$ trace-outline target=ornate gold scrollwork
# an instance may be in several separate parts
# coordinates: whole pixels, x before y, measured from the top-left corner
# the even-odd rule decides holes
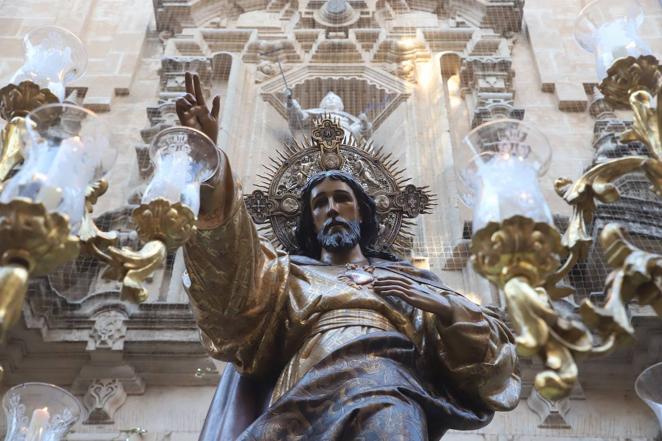
[[[31,111],[43,105],[59,102],[58,98],[47,88],[41,88],[36,84],[30,81],[23,81],[18,85],[10,84],[0,89],[0,118],[9,121],[15,117],[25,117]]]
[[[19,319],[28,285],[28,280],[29,272],[23,265],[17,264],[9,264],[4,266],[0,266],[0,342],[5,340],[7,330]]]
[[[631,56],[618,59],[608,69],[606,78],[600,83],[599,88],[609,103],[617,107],[626,108],[630,107],[630,97],[635,91],[643,90],[653,95],[657,95],[662,87],[662,76],[658,59],[651,55],[643,55],[636,58]]]
[[[31,111],[45,104],[58,102],[57,97],[51,93],[49,89],[42,89],[31,81],[23,81],[18,85],[10,84],[0,89],[0,118],[6,120],[7,124],[0,134],[0,182],[4,181],[15,166],[23,160],[23,143],[22,138],[25,131],[25,117]]]
[[[167,252],[165,244],[162,241],[157,240],[147,242],[138,252],[126,247],[119,248],[112,246],[107,248],[104,259],[109,266],[102,274],[102,277],[112,280],[122,280],[122,285],[120,292],[121,298],[128,300],[135,303],[141,303],[147,300],[148,293],[143,284],[154,272],[164,264],[167,256]]]
[[[592,242],[592,238],[588,231],[589,225],[591,224],[596,206],[595,201],[609,203],[617,201],[621,196],[612,181],[628,173],[641,169],[651,159],[643,156],[630,156],[611,160],[595,166],[574,182],[566,178],[558,178],[555,183],[555,190],[573,209],[566,232],[562,238],[562,245],[570,250],[575,261],[586,257]],[[571,265],[566,272],[570,270]]]
[[[16,117],[9,121],[0,133],[0,183],[6,180],[10,173],[23,159],[23,148],[22,135],[25,130],[25,117]]]
[[[653,105],[653,94],[662,95],[662,76],[655,57],[630,58],[616,61],[601,85],[601,89],[611,104],[630,105],[635,115],[633,127],[621,137],[623,142],[641,141],[647,146],[652,157],[640,156],[627,156],[596,165],[574,182],[562,177],[555,182],[555,190],[573,209],[568,227],[560,242],[569,256],[561,267],[548,276],[543,289],[532,284],[524,277],[511,278],[503,287],[510,315],[517,334],[518,351],[525,356],[540,355],[548,369],[536,375],[535,387],[544,397],[558,399],[568,395],[577,375],[574,356],[602,354],[611,350],[620,342],[632,336],[634,331],[627,313],[627,304],[635,298],[643,305],[650,305],[662,316],[662,256],[640,250],[627,241],[621,228],[613,223],[605,227],[601,234],[601,241],[608,263],[614,270],[608,277],[606,285],[607,299],[604,306],[597,306],[587,299],[580,305],[578,317],[573,308],[564,310],[551,301],[565,297],[569,292],[554,286],[565,276],[578,260],[586,257],[592,243],[592,238],[588,231],[596,209],[596,202],[613,203],[621,197],[613,181],[631,172],[643,171],[652,183],[652,188],[658,195],[662,195],[662,140],[661,136],[662,116]],[[531,234],[530,228],[518,227]]]
[[[529,218],[522,216],[514,216],[499,223],[492,222],[474,234],[471,245],[472,261],[477,270],[491,281],[501,287],[514,277],[521,276],[525,277],[535,286],[542,284],[547,277],[554,272],[559,265],[559,261],[565,250],[561,246],[559,233],[552,227],[544,223],[537,223]]]
[[[651,305],[658,315],[662,317],[662,256],[641,250],[628,241],[622,228],[616,224],[608,224],[601,232],[600,240],[608,263],[614,269],[608,277],[606,285],[607,298],[603,307],[598,307],[587,299],[581,306],[581,314],[587,324],[598,331],[605,338],[611,336],[618,340],[623,340],[634,335],[634,331],[627,313],[627,304],[636,298],[640,305]]]
[[[626,142],[639,140],[644,143],[647,147],[651,156],[659,160],[662,158],[662,112],[658,112],[657,108],[654,107],[654,97],[647,90],[637,90],[630,95],[629,102],[634,114],[633,128],[623,134],[622,140]],[[662,95],[662,89],[657,94],[658,104]]]
[[[590,352],[593,347],[593,340],[590,333],[578,320],[572,319],[570,315],[557,310],[543,285],[554,275],[566,250],[561,244],[561,237],[557,230],[544,223],[536,223],[532,219],[521,216],[515,216],[500,223],[491,223],[474,234],[471,245],[472,261],[477,271],[503,289],[508,313],[514,328],[518,353],[524,357],[538,356],[542,359],[547,369],[537,375],[534,384],[539,393],[547,399],[556,400],[568,395],[577,379],[577,368],[573,354]]]
[[[507,306],[516,334],[516,342],[519,355],[527,357],[539,356],[547,369],[536,374],[534,386],[543,397],[552,400],[557,400],[569,395],[577,379],[578,371],[574,354],[590,352],[593,346],[591,334],[578,320],[573,320],[556,310],[544,288],[540,287],[534,288],[525,277],[516,277],[509,280],[503,288]]]
[[[68,218],[58,213],[49,213],[42,204],[32,202],[26,199],[17,198],[6,204],[0,202],[0,327],[3,339],[7,330],[19,317],[26,290],[29,275],[39,276],[46,275],[58,266],[76,258],[79,252],[79,241],[77,237],[70,234]]]
[[[195,222],[195,215],[189,207],[180,203],[172,203],[162,198],[158,198],[147,204],[143,204],[134,210],[133,217],[139,237],[144,241],[159,240],[163,241],[169,250],[182,246],[194,233],[196,229]]]
[[[122,281],[120,293],[121,298],[137,303],[147,301],[148,293],[143,284],[166,260],[168,247],[173,249],[183,245],[195,231],[195,216],[189,208],[179,203],[173,204],[163,199],[158,199],[134,209],[133,216],[140,238],[147,243],[138,251],[125,247],[119,248],[117,234],[113,232],[102,232],[93,222],[91,214],[94,203],[108,188],[106,181],[100,181],[88,189],[86,200],[87,210],[81,229],[81,239],[85,253],[93,256],[108,265],[102,274],[103,279]]]

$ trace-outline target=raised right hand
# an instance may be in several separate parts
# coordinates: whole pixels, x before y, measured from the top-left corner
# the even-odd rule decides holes
[[[220,108],[220,96],[215,96],[212,103],[211,113],[206,104],[198,75],[186,72],[185,76],[186,94],[176,101],[176,111],[180,121],[181,125],[199,130],[206,134],[216,144],[219,127],[218,119]]]

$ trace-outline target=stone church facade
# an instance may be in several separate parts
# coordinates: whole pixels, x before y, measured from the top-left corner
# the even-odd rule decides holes
[[[283,142],[302,134],[287,103],[287,88],[301,109],[317,109],[329,91],[341,99],[344,112],[361,122],[361,115],[375,143],[391,153],[418,185],[429,185],[437,195],[438,207],[412,227],[411,256],[425,259],[446,283],[482,304],[501,304],[500,294],[473,271],[468,262],[471,212],[459,202],[457,170],[470,158],[462,136],[479,124],[501,117],[523,119],[543,129],[555,151],[550,170],[540,181],[561,229],[570,211],[554,193],[552,183],[559,176],[575,178],[589,165],[625,152],[614,136],[626,129],[632,116],[612,110],[594,90],[596,80],[592,57],[573,42],[573,21],[582,6],[582,0],[425,0],[102,0],[0,0],[0,86],[5,84],[22,61],[21,37],[32,28],[49,23],[65,27],[80,36],[89,51],[87,74],[70,87],[71,99],[98,113],[111,127],[120,158],[109,177],[111,188],[95,207],[99,225],[120,231],[123,244],[138,246],[129,218],[152,171],[146,150],[157,131],[178,124],[173,102],[184,90],[184,71],[197,71],[208,94],[222,96],[220,146],[226,151],[246,192],[252,191],[258,174]],[[140,305],[121,302],[117,284],[102,280],[98,263],[84,258],[32,283],[22,318],[0,351],[6,372],[0,390],[25,381],[44,381],[64,386],[80,397],[91,414],[67,439],[74,441],[185,441],[196,440],[223,367],[204,353],[181,282],[183,256],[175,252],[149,282],[150,300]],[[653,441],[660,431],[652,413],[634,394],[633,379],[646,367],[662,359],[662,324],[649,309],[632,307],[638,340],[608,357],[581,361],[579,383],[570,398],[553,404],[532,391],[531,383],[539,362],[523,359],[524,387],[521,403],[515,411],[497,415],[491,424],[478,432],[450,432],[445,439],[466,441],[565,440]],[[618,219],[652,249],[662,250],[662,205],[635,174],[619,183],[624,198],[617,205],[600,209],[593,228]],[[576,299],[601,295],[606,269],[597,250],[571,273],[568,282],[576,288]],[[662,9],[657,0],[641,0],[647,15],[642,34],[657,54],[662,54]]]

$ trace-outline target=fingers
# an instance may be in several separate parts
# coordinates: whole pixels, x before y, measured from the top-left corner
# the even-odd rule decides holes
[[[194,94],[193,81],[191,73],[187,72],[185,74],[185,82],[186,90],[187,94]]]
[[[379,294],[386,296],[392,296],[400,298],[405,298],[406,294],[398,290],[385,290],[383,291],[379,291]]]
[[[212,107],[211,114],[212,118],[216,119],[217,121],[219,113],[220,109],[220,98],[219,96],[215,96],[212,103]]]
[[[393,295],[399,297],[404,297],[406,294],[404,289],[400,287],[391,285],[387,285],[381,286],[374,285],[373,288],[376,293],[380,295],[388,296],[389,295]]]
[[[191,108],[195,105],[195,98],[191,94],[187,94],[176,100],[175,105],[176,112],[179,118],[181,123],[184,124],[190,117],[190,112]]]
[[[381,277],[377,279],[374,283],[375,286],[397,286],[404,289],[411,289],[412,285],[411,281],[405,278],[394,276],[390,276],[386,277]]]
[[[391,284],[379,284],[379,285],[375,283],[373,286],[376,291],[382,291],[380,292],[395,290],[402,292],[406,292],[411,291],[407,288],[403,287],[399,285]]]
[[[185,114],[191,107],[190,103],[183,97],[177,99],[175,104],[176,112],[180,120],[180,122],[183,122],[185,118]]]
[[[194,92],[197,102],[197,104],[201,106],[205,106],[204,94],[203,93],[201,85],[199,76],[195,73],[193,76],[193,82]]]

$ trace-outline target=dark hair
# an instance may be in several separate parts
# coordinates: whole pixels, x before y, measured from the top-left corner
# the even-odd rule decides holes
[[[301,192],[302,211],[295,232],[295,238],[298,248],[295,254],[303,255],[319,260],[321,253],[321,247],[318,241],[312,216],[311,197],[312,190],[325,179],[329,179],[344,182],[351,188],[357,201],[361,218],[359,244],[365,257],[378,257],[390,260],[399,260],[390,253],[373,250],[373,246],[378,237],[379,225],[376,215],[375,202],[355,179],[348,173],[338,170],[328,170],[316,174],[309,178]]]

